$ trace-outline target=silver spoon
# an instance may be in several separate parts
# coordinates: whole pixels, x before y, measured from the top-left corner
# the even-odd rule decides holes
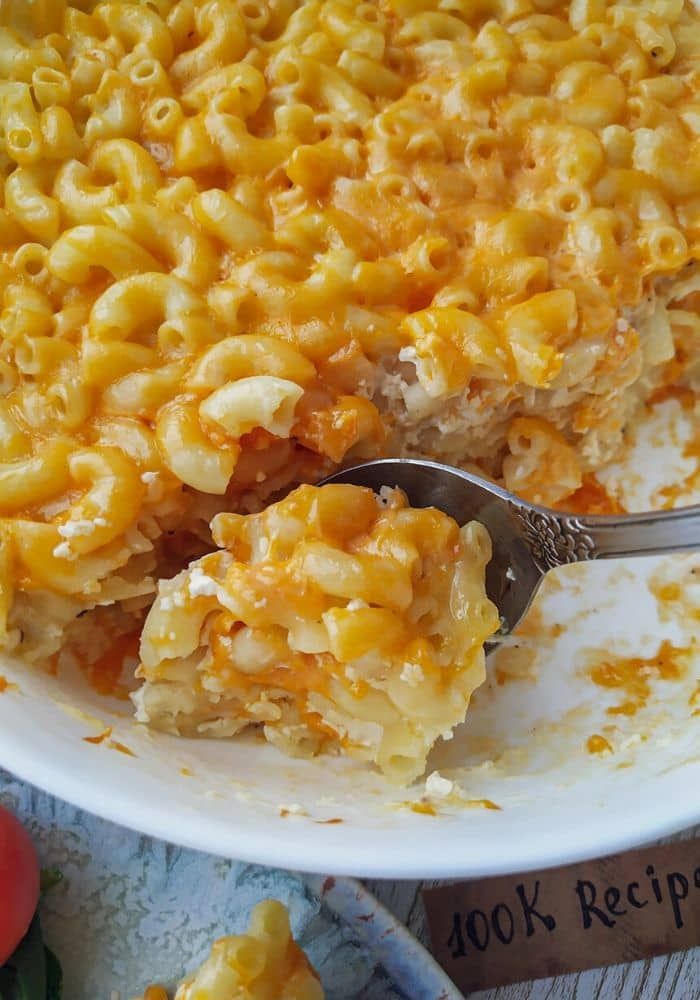
[[[510,633],[526,613],[546,573],[560,565],[602,558],[615,558],[675,552],[700,548],[700,504],[667,511],[609,516],[573,515],[528,503],[493,483],[453,467],[422,459],[383,459],[361,464],[336,473],[323,482],[349,483],[369,487],[378,492],[382,486],[400,487],[413,507],[433,506],[452,516],[460,525],[475,519],[487,528],[492,539],[493,557],[486,570],[486,591],[501,615],[501,636]]]

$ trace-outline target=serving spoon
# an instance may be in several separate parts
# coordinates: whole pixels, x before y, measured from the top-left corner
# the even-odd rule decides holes
[[[480,521],[487,529],[492,539],[493,557],[486,569],[486,592],[500,612],[501,624],[499,635],[507,635],[515,628],[527,611],[546,573],[559,566],[583,561],[676,552],[700,548],[700,505],[662,511],[619,515],[574,515],[529,503],[495,484],[465,471],[428,460],[406,458],[376,460],[342,470],[327,478],[324,483],[348,483],[372,488],[376,493],[384,486],[401,488],[413,507],[437,507],[462,525],[471,520]]]

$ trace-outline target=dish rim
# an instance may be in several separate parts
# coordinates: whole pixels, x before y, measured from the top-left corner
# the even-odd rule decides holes
[[[60,754],[48,761],[30,746],[22,747],[0,729],[0,765],[24,781],[101,818],[136,832],[184,847],[245,862],[307,873],[369,878],[410,879],[461,879],[498,876],[562,866],[635,848],[700,824],[700,795],[695,802],[688,798],[688,769],[700,776],[700,757],[674,768],[664,795],[652,808],[640,804],[649,798],[640,794],[638,811],[621,810],[612,818],[610,809],[598,809],[588,821],[568,826],[565,838],[558,823],[547,837],[538,825],[526,836],[521,832],[505,853],[502,837],[484,837],[478,854],[471,854],[463,825],[446,837],[433,835],[447,832],[446,827],[425,825],[426,838],[413,838],[415,847],[400,843],[396,828],[365,830],[366,843],[358,845],[358,835],[362,834],[353,823],[320,826],[324,834],[311,833],[308,824],[287,823],[283,834],[279,825],[261,821],[253,831],[215,819],[202,823],[202,812],[184,809],[177,812],[177,837],[173,837],[173,814],[169,805],[143,795],[138,801],[138,810],[134,816],[134,794],[127,784],[98,786],[78,772],[67,773]],[[442,817],[420,817],[438,824]]]

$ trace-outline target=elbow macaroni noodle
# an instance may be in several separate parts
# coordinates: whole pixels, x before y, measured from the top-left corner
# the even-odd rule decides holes
[[[159,581],[211,547],[210,520],[225,510],[256,513],[282,490],[321,478],[339,465],[383,454],[416,454],[475,467],[537,503],[562,504],[620,445],[623,429],[653,389],[680,379],[697,386],[700,343],[700,12],[691,0],[367,0],[177,0],[92,2],[6,0],[0,7],[0,631],[4,647],[40,661],[66,647],[87,609],[109,634],[109,608],[140,623]],[[327,559],[314,543],[303,566]]]
[[[174,1000],[233,1000],[240,997],[246,1000],[323,1000],[325,995],[318,977],[305,954],[292,937],[288,912],[283,904],[275,900],[265,900],[257,905],[252,912],[248,933],[220,938],[214,942],[209,955],[202,965],[178,987]],[[168,1000],[168,995],[162,986],[149,986],[140,1000]]]
[[[214,942],[209,956],[200,968],[179,987],[174,1000],[230,1000],[238,996],[258,1000],[323,1000],[325,994],[318,977],[302,949],[295,942],[291,934],[288,912],[283,904],[275,900],[265,900],[256,906],[251,915],[249,930],[247,934],[224,937]]]

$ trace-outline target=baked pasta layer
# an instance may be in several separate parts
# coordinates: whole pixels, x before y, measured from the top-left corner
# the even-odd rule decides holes
[[[435,509],[410,509],[401,491],[387,489],[380,498],[368,489],[348,485],[300,486],[285,499],[254,515],[218,514],[212,525],[219,550],[199,559],[172,580],[162,582],[143,629],[138,674],[146,680],[135,696],[138,719],[155,727],[190,736],[230,737],[252,725],[261,726],[266,738],[291,756],[306,756],[335,750],[376,765],[393,781],[408,782],[422,773],[430,747],[464,720],[471,694],[485,679],[483,642],[499,628],[498,611],[484,593],[484,571],[492,550],[486,529],[474,521],[460,529],[452,519]]]

